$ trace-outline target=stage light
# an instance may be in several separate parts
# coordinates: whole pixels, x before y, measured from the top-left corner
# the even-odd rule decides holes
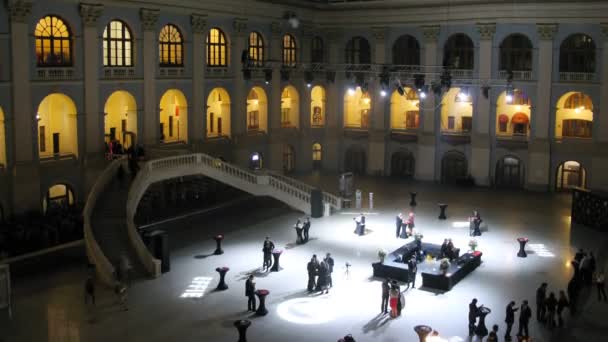
[[[514,97],[514,88],[510,81],[508,81],[506,88],[506,102],[510,104],[513,101]]]
[[[267,85],[268,85],[271,83],[268,81],[263,82]]]
[[[396,88],[398,92],[402,97],[405,93],[403,86],[402,86],[400,81],[397,81],[396,86]]]
[[[349,87],[347,91],[347,92],[349,96],[353,96],[355,93],[355,89],[353,87]]]
[[[513,96],[509,94],[507,94],[506,97],[506,102],[510,104],[510,102],[511,104],[513,100]]]
[[[419,98],[421,99],[425,99],[426,97],[426,92],[424,90],[420,89],[419,90]]]
[[[272,69],[264,69],[264,73],[265,81],[266,84],[269,84],[270,80],[271,82],[273,77]]]
[[[259,159],[259,155],[256,153],[257,154],[253,154],[251,158],[252,161],[258,161]]]
[[[467,93],[462,91],[460,91],[457,96],[458,96],[459,100],[462,102],[467,102],[469,97]]]
[[[386,97],[387,93],[385,90],[381,90],[380,93],[381,97]]]
[[[306,84],[307,88],[311,88],[312,84],[311,86],[311,83],[308,83]]]
[[[418,74],[414,75],[414,82],[415,86],[417,89],[421,89],[424,88],[425,84],[425,76],[422,74]]]

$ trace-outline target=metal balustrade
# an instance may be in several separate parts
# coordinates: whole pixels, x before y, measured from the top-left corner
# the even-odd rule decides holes
[[[131,67],[108,67],[104,69],[104,78],[107,79],[130,79],[135,77],[135,68]]]
[[[532,71],[512,71],[514,80],[532,80]],[[499,73],[499,78],[502,79],[507,79],[509,75],[507,70],[500,70]]]
[[[75,80],[75,72],[74,68],[36,68],[36,79],[39,80],[45,81],[68,80]]]
[[[559,80],[562,81],[581,82],[585,82],[594,81],[595,79],[595,73],[573,72],[560,72],[559,75]]]

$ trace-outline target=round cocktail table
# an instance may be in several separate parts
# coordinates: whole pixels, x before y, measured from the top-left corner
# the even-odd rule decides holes
[[[522,257],[523,258],[527,257],[527,254],[525,250],[525,246],[529,240],[528,238],[521,237],[516,240],[519,242],[520,248],[518,253],[517,254],[518,257]]]
[[[247,342],[246,336],[246,332],[248,328],[251,324],[251,321],[247,320],[238,320],[234,322],[234,326],[237,328],[239,334],[239,338],[238,342]]]
[[[283,250],[279,249],[274,249],[272,253],[274,260],[273,266],[272,267],[270,271],[273,272],[277,272],[280,270],[279,261],[280,257],[283,252]]]
[[[220,255],[224,253],[221,247],[222,239],[223,241],[224,237],[223,235],[217,235],[213,238],[216,242],[216,249],[214,252],[215,255]]]
[[[219,291],[222,291],[228,289],[228,287],[226,283],[225,282],[225,276],[229,269],[228,267],[219,267],[215,269],[218,272],[220,276],[220,280],[218,284],[216,289]]]
[[[270,293],[268,290],[264,289],[260,289],[255,292],[259,300],[259,304],[258,308],[255,313],[256,313],[256,315],[262,316],[267,315],[268,311],[265,306],[265,300],[266,296]]]

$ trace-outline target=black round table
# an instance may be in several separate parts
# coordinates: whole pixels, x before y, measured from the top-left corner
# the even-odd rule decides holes
[[[518,253],[517,254],[518,257],[522,257],[523,258],[527,257],[527,254],[525,250],[525,246],[529,240],[530,239],[521,237],[516,240],[519,242],[520,248]]]
[[[215,255],[220,255],[224,253],[221,247],[221,243],[224,238],[223,235],[217,235],[213,238],[216,242],[216,249],[214,252]]]
[[[246,332],[248,328],[251,324],[251,321],[247,320],[238,320],[234,322],[234,326],[237,328],[239,334],[239,338],[238,342],[247,342],[246,336]]]
[[[220,267],[216,268],[216,270],[219,274],[220,276],[220,280],[216,289],[220,291],[222,291],[228,289],[228,287],[226,283],[225,282],[225,276],[229,269],[228,267]]]
[[[426,341],[426,337],[432,332],[432,328],[430,326],[424,325],[418,325],[414,327],[414,331],[418,334],[419,340],[420,342],[424,342]]]
[[[485,318],[490,312],[491,314],[491,309],[488,308],[484,306],[479,309],[479,323],[476,328],[475,331],[475,335],[482,337],[488,335],[488,330],[485,324]]]
[[[409,204],[412,208],[413,207],[417,205],[416,198],[417,192],[410,192],[411,199]]]
[[[443,203],[439,203],[438,205],[440,209],[440,213],[438,217],[438,219],[443,220],[447,219],[447,217],[445,213],[446,209],[447,209],[448,205]]]
[[[258,308],[255,313],[257,315],[262,316],[267,315],[268,311],[265,306],[265,300],[266,296],[270,293],[268,290],[264,289],[260,289],[255,292],[255,293],[259,300],[259,304]]]
[[[280,269],[279,261],[280,257],[283,252],[283,250],[279,249],[274,249],[272,253],[274,260],[273,266],[272,267],[270,271],[273,272],[278,272]]]

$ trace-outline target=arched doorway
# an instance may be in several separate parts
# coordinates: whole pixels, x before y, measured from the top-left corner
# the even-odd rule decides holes
[[[591,98],[587,95],[581,92],[569,92],[560,97],[557,104],[556,118],[555,135],[556,138],[566,137],[583,138],[588,139],[592,138],[593,114],[593,104]]]
[[[188,107],[186,98],[180,90],[174,89],[170,89],[165,92],[160,101],[160,141],[164,143],[179,142],[188,142],[188,137],[187,125],[188,121]]]
[[[259,87],[253,87],[250,91],[247,98],[247,132],[251,133],[262,132],[267,132],[267,97],[265,91]]]
[[[1,107],[0,106],[0,170],[5,169],[7,164],[6,147],[5,123],[5,121],[4,113]]]
[[[207,104],[207,122],[206,120],[207,127],[206,131],[207,137],[230,137],[231,131],[231,110],[230,106],[231,104],[228,92],[223,88],[215,88],[209,93]]]
[[[295,155],[294,148],[290,145],[284,145],[283,148],[283,169],[285,173],[290,173],[294,171],[295,169]]]
[[[299,95],[296,89],[292,86],[286,86],[283,90],[281,96],[281,127],[285,128],[289,128],[293,127],[298,128],[299,126]]]
[[[448,133],[464,133],[469,134],[472,129],[472,116],[473,112],[472,105],[472,100],[468,89],[462,88],[450,88],[443,97],[441,104],[441,131]]]
[[[38,134],[39,156],[41,159],[65,156],[71,156],[78,157],[77,124],[77,110],[75,104],[68,96],[58,93],[47,95],[40,103],[36,117],[38,124]]]
[[[320,143],[314,143],[312,146],[312,151],[313,169],[320,169],[322,164],[322,147]]]
[[[250,164],[250,168],[254,170],[258,170],[262,168],[263,166],[263,159],[261,154],[257,152],[255,152],[250,155],[249,164]]]
[[[499,136],[525,136],[529,135],[529,124],[531,116],[531,100],[524,92],[518,89],[516,89],[511,92],[504,91],[498,96],[497,101],[496,113],[497,117],[496,124],[496,134]]]
[[[498,187],[515,188],[521,188],[523,184],[524,175],[523,166],[519,158],[512,156],[506,156],[498,161],[496,167],[495,181]]]
[[[346,150],[344,162],[344,170],[347,172],[352,172],[356,174],[365,174],[366,170],[366,154],[364,149],[359,146],[353,145]]]
[[[325,122],[326,95],[324,88],[320,86],[314,86],[311,91],[311,127],[320,127],[324,126]]]
[[[415,161],[413,156],[411,152],[407,151],[399,151],[392,154],[391,161],[391,176],[395,177],[404,178],[413,178],[415,170]]]
[[[344,128],[365,129],[369,129],[370,117],[371,101],[369,93],[363,90],[359,87],[348,89],[344,97]]]
[[[468,167],[466,158],[464,154],[460,152],[454,151],[449,152],[445,153],[442,159],[442,171],[441,178],[443,183],[456,183],[463,180],[467,177],[468,171]]]
[[[135,98],[129,92],[123,91],[115,91],[107,99],[104,109],[104,131],[106,143],[115,142],[120,142],[125,149],[136,143],[137,129],[137,107]]]
[[[43,213],[47,213],[53,211],[63,211],[68,209],[74,205],[75,201],[74,195],[72,189],[68,185],[64,184],[55,184],[48,189],[45,194],[43,198]]]
[[[556,190],[566,190],[570,189],[574,187],[586,188],[586,171],[584,167],[578,162],[574,161],[567,161],[559,165],[557,172],[556,183]]]

